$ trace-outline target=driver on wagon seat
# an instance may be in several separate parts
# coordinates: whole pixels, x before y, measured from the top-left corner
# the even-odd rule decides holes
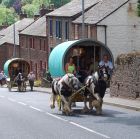
[[[108,73],[110,77],[112,76],[113,66],[112,62],[108,60],[110,59],[109,58],[107,54],[106,53],[103,57],[103,58],[99,63],[100,68],[101,67],[104,66],[108,69]]]

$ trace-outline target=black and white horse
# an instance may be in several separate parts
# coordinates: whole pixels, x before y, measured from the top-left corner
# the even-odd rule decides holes
[[[107,71],[106,67],[99,67],[99,70],[93,74],[89,76],[85,79],[85,85],[87,86],[84,93],[84,107],[83,111],[85,112],[89,110],[87,104],[87,95],[89,98],[89,106],[90,110],[92,110],[94,106],[96,110],[97,115],[98,114],[101,114],[102,112],[103,97],[104,97],[106,90],[107,86],[106,81],[108,80],[109,76],[108,72]]]
[[[19,93],[20,92],[25,90],[26,92],[26,86],[25,79],[22,74],[23,73],[19,73],[16,78],[15,80],[16,80],[18,88]]]
[[[70,97],[73,93],[74,89],[75,91],[80,89],[81,85],[81,84],[78,79],[79,78],[77,78],[72,74],[69,73],[65,75],[60,79],[54,79],[52,83],[52,101],[51,108],[55,108],[55,101],[58,94],[61,98],[62,104],[62,112],[68,115],[72,113],[71,107],[72,99],[71,101]]]

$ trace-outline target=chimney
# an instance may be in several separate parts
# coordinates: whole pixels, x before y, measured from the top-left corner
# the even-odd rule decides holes
[[[49,6],[49,10],[53,11],[55,8],[54,4],[50,4]]]
[[[35,14],[34,16],[34,20],[37,20],[40,16],[40,14]]]
[[[8,25],[0,25],[0,30],[4,29],[8,27]]]
[[[53,9],[48,8],[47,9],[43,3],[40,9],[40,13],[39,11],[41,17],[48,13],[53,11]]]
[[[25,19],[23,18],[27,18],[27,14],[25,13],[20,13],[20,20]]]

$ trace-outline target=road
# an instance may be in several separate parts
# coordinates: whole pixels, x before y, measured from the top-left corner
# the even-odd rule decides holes
[[[105,139],[109,138],[114,139],[140,139],[140,112],[135,111],[117,107],[104,105],[103,108],[103,116],[95,116],[95,112],[88,114],[81,114],[80,110],[83,104],[78,102],[76,107],[74,116],[66,116],[62,115],[58,109],[51,110],[49,106],[50,104],[50,95],[46,93],[36,92],[31,92],[21,93],[14,91],[9,93],[7,88],[0,88],[0,139]]]

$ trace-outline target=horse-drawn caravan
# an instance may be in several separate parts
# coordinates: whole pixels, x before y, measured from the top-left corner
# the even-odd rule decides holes
[[[10,59],[7,61],[6,62],[4,65],[4,71],[7,77],[7,82],[9,91],[12,91],[10,90],[14,87],[18,87],[18,90],[19,92],[26,91],[26,83],[27,77],[30,71],[30,66],[28,62],[22,58],[14,58]],[[18,76],[19,74],[19,77],[21,72],[22,76],[20,79]]]
[[[53,49],[49,57],[49,69],[50,73],[53,78],[58,78],[60,79],[55,79],[52,84],[53,100],[53,102],[51,106],[53,108],[56,106],[54,105],[56,96],[58,95],[62,103],[62,111],[67,114],[71,113],[71,103],[74,102],[84,102],[85,105],[84,110],[93,109],[91,108],[95,107],[98,114],[101,113],[102,103],[106,88],[106,83],[102,77],[102,80],[99,76],[99,72],[102,72],[103,77],[107,75],[106,70],[98,70],[98,64],[94,64],[99,62],[106,53],[109,57],[110,61],[114,62],[113,56],[109,48],[100,42],[94,40],[88,39],[83,39],[81,40],[68,41],[60,44]],[[71,56],[73,58],[76,69],[76,75],[70,74],[66,74],[65,67],[65,66],[68,61]],[[91,61],[94,63],[93,66],[93,75],[88,72]],[[87,107],[86,102],[89,101],[89,108]],[[79,82],[75,79],[78,78]],[[85,77],[88,76],[87,78]]]

